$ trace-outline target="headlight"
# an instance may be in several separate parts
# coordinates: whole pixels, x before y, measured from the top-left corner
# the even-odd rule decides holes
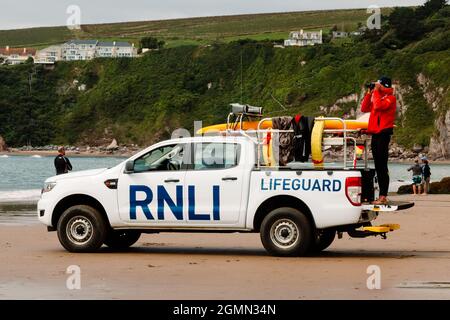
[[[56,186],[56,182],[46,182],[45,181],[44,186],[41,193],[44,193],[49,192]]]

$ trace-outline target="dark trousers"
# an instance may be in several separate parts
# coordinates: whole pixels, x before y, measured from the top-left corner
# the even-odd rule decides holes
[[[389,187],[389,173],[388,168],[389,146],[390,140],[391,138],[392,130],[387,130],[381,132],[377,134],[372,135],[372,140],[371,145],[374,162],[377,175],[378,182],[380,190],[380,196],[387,196]]]

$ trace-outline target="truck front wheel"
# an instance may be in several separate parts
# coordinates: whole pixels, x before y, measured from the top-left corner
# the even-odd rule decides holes
[[[104,242],[107,234],[107,224],[101,214],[95,209],[86,205],[77,205],[67,209],[62,215],[57,224],[57,232],[59,240],[63,247],[70,252],[92,252],[98,250]]]
[[[128,248],[134,244],[140,239],[141,233],[137,231],[131,230],[111,230],[108,234],[105,240],[105,245],[113,249],[124,249]]]
[[[308,218],[300,211],[296,209],[287,207],[273,209],[264,219],[261,225],[260,233],[262,244],[269,253],[276,256],[302,256],[306,254],[311,244],[312,236],[312,229]]]

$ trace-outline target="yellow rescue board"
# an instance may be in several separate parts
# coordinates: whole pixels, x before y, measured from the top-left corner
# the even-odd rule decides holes
[[[383,225],[377,226],[363,227],[363,231],[368,231],[378,233],[385,233],[394,231],[400,229],[400,225],[398,224],[385,224]]]
[[[215,125],[209,126],[199,129],[196,134],[204,134],[209,132],[211,133],[215,132],[219,132],[227,130],[227,124],[219,124]],[[242,123],[243,130],[256,130],[258,127],[259,121],[246,121]],[[261,129],[268,129],[272,128],[272,121],[266,121],[261,125]],[[239,123],[234,126],[235,125],[231,125],[229,129],[234,130],[240,130],[241,128],[240,123]]]
[[[345,120],[346,129],[351,130],[366,129],[368,128],[368,124],[369,123],[355,120]],[[218,132],[227,130],[227,124],[219,124],[215,125],[209,126],[199,129],[196,134],[204,134],[208,132]],[[324,129],[334,129],[336,130],[343,129],[343,122],[336,120],[324,120]],[[256,130],[258,127],[259,121],[246,121],[242,123],[243,130]],[[264,121],[259,129],[267,129],[272,128],[272,120]],[[229,129],[236,130],[240,130],[241,128],[239,123]]]

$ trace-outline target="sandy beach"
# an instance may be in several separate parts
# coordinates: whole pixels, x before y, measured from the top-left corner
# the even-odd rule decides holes
[[[33,218],[24,221],[15,217],[8,223],[0,222],[0,299],[217,299],[450,299],[450,195],[404,196],[395,198],[417,201],[415,208],[399,213],[381,214],[376,223],[401,223],[401,229],[389,235],[387,241],[379,238],[351,239],[345,233],[343,239],[335,240],[331,247],[317,256],[304,258],[280,258],[268,256],[261,245],[258,234],[171,234],[143,235],[139,242],[126,252],[113,252],[105,247],[95,254],[72,254],[65,251],[58,242],[56,233],[50,233]],[[67,290],[66,285],[67,275],[66,270],[71,264],[81,267],[81,290]],[[366,285],[367,269],[371,264],[381,267],[381,290],[369,290]]]

